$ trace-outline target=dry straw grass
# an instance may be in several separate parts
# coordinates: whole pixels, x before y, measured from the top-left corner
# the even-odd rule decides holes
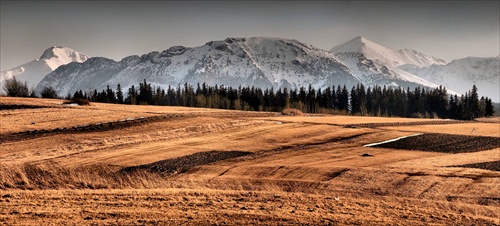
[[[494,136],[498,124],[477,122],[445,126],[425,124],[440,120],[336,116],[318,116],[300,117],[301,112],[295,109],[286,109],[283,114],[297,117],[284,117],[268,113],[173,107],[131,106],[94,103],[87,107],[62,106],[60,100],[9,98],[1,97],[0,105],[35,105],[43,108],[0,110],[2,135],[19,139],[0,139],[0,223],[25,225],[50,224],[72,225],[76,224],[119,225],[245,224],[291,224],[432,225],[452,224],[471,225],[500,225],[500,205],[498,201],[500,172],[447,166],[479,163],[498,159],[498,149],[469,153],[455,154],[363,147],[363,145],[413,134],[417,131],[450,133],[462,126],[469,132],[476,127],[475,136]],[[212,150],[249,152],[249,155],[193,164],[183,169],[164,174],[142,167],[133,171],[122,170],[126,167],[171,162],[166,160],[189,158]],[[414,122],[423,123],[418,126],[407,124],[367,127],[347,127],[344,125],[383,123]],[[127,126],[100,127],[125,119],[143,117],[138,123],[124,122]],[[23,133],[34,129],[54,131],[35,135]],[[173,116],[163,120],[146,120],[149,116]],[[93,124],[92,130],[72,130],[72,128]],[[362,158],[361,153],[370,153],[374,157]]]

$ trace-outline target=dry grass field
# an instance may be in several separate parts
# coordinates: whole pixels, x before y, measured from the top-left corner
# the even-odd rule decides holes
[[[118,105],[93,103],[89,106],[66,106],[59,100],[0,97],[0,202],[0,225],[223,225],[305,225],[500,225],[500,120],[492,119],[469,122],[445,120],[317,115],[285,116],[278,113],[232,111],[196,108]],[[376,146],[365,145],[416,134],[423,134]]]

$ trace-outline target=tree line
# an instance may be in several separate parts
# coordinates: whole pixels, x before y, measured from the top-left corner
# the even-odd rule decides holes
[[[85,91],[79,90],[72,95],[68,94],[65,99],[84,99],[94,102],[140,105],[150,105],[200,107],[236,110],[280,112],[288,108],[297,109],[306,113],[319,113],[346,114],[366,116],[386,116],[430,118],[445,118],[465,120],[472,120],[476,118],[493,116],[494,112],[492,101],[489,97],[478,97],[477,88],[474,84],[471,90],[461,96],[448,94],[446,88],[440,86],[434,89],[415,87],[414,90],[382,86],[366,87],[360,83],[349,90],[345,85],[339,85],[317,90],[311,86],[290,90],[286,88],[276,89],[270,88],[242,87],[210,86],[205,83],[194,86],[186,83],[175,87],[169,86],[166,90],[161,87],[154,87],[144,79],[140,84],[131,86],[124,95],[120,84],[114,89],[108,87],[101,91],[94,90]],[[45,87],[41,93],[43,98],[56,98],[57,94],[52,87]],[[4,88],[10,96],[17,94],[4,85]],[[18,82],[14,88],[23,87],[22,83]]]
[[[306,113],[322,113],[345,114],[368,116],[386,116],[430,118],[444,118],[470,120],[480,117],[486,117],[493,116],[494,110],[491,99],[486,97],[479,98],[477,86],[473,85],[472,89],[463,95],[448,95],[446,88],[440,86],[434,89],[416,87],[414,90],[382,86],[366,87],[361,84],[352,87],[349,92],[346,86],[334,86],[323,89],[316,89],[311,86],[291,90],[284,88],[275,90],[271,88],[264,89],[253,87],[241,87],[210,86],[204,83],[195,87],[186,83],[182,86],[173,87],[169,86],[166,90],[160,87],[153,87],[145,80],[137,86],[130,86],[125,97],[119,83],[115,91],[108,87],[100,92],[96,90],[90,93],[79,90],[74,94],[72,98],[81,98],[95,102],[114,103],[138,105],[152,105],[198,107],[238,110],[280,112],[287,108],[298,109]]]

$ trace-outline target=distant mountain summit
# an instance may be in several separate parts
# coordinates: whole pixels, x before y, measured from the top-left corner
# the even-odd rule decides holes
[[[381,65],[387,65],[395,67],[407,64],[415,65],[419,67],[424,67],[432,65],[443,65],[447,63],[444,60],[431,56],[424,54],[415,50],[406,49],[398,50],[394,50],[371,41],[361,36],[359,36],[335,47],[331,49],[331,52],[339,53],[344,52],[353,52],[362,53],[366,57],[373,60],[377,63]]]
[[[73,62],[77,62],[81,63],[91,58],[84,54],[67,47],[62,47],[54,46],[45,50],[39,58],[29,62],[6,71],[2,71],[0,75],[0,87],[5,80],[15,77],[18,81],[26,81],[29,87],[34,87],[48,74],[56,69],[60,66]]]
[[[382,86],[397,86],[414,88],[416,86],[422,86],[434,88],[438,86],[438,84],[433,83],[398,68],[397,66],[406,65],[420,66],[438,64],[445,64],[444,61],[434,57],[423,54],[417,51],[405,49],[397,51],[373,42],[361,36],[358,36],[342,44],[332,48],[331,52],[344,57],[343,61],[349,64],[353,60],[345,59],[345,56],[350,56],[357,55],[359,59],[365,62],[370,62],[372,68],[383,73],[374,76],[373,74],[354,72],[362,83],[369,86],[377,85]],[[350,66],[353,68],[360,68],[361,64],[358,63],[357,67],[354,65]]]
[[[448,89],[450,94],[463,94],[471,89],[474,84],[478,87],[480,95],[488,96],[496,102],[500,102],[500,67],[499,69],[500,61],[499,57],[470,57],[454,60],[448,64],[443,60],[436,57],[430,56],[414,50],[405,49],[401,50],[394,50],[371,41],[363,37],[359,36],[333,48],[331,51],[337,54],[346,55],[350,53],[357,53],[368,60],[373,62],[375,68],[388,72],[382,76],[397,77],[401,80],[408,80],[423,84],[425,84],[430,87],[441,85]],[[371,83],[376,84],[380,77],[371,78],[366,76],[356,77],[365,83]]]
[[[86,61],[90,57],[84,54],[67,47],[53,46],[47,49],[46,49],[42,55],[39,59],[42,60],[50,60],[54,61],[54,57],[55,58],[59,60],[56,60],[62,64],[67,64],[71,62],[82,62]]]

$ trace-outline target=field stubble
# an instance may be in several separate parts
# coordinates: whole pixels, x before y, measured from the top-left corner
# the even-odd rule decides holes
[[[275,113],[246,112],[174,107],[128,106],[93,103],[89,106],[62,106],[58,100],[5,98],[1,97],[0,105],[9,106],[1,110],[0,169],[0,221],[9,224],[97,224],[101,225],[130,224],[148,225],[167,224],[171,225],[186,224],[349,224],[382,225],[391,224],[424,225],[434,224],[489,225],[500,224],[500,172],[482,166],[489,162],[500,161],[499,132],[495,134],[496,121],[464,123],[460,121],[336,116],[280,116]],[[417,140],[406,140],[383,147],[362,147],[367,144],[415,134],[415,132],[440,134],[423,135]],[[432,137],[437,143],[428,142],[425,137]],[[476,133],[466,134],[470,129],[475,129]]]

